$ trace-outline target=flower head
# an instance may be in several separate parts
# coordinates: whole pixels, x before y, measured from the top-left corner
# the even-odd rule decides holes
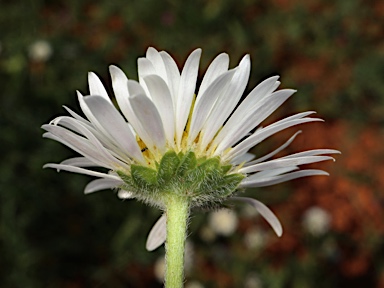
[[[236,68],[229,69],[229,56],[224,53],[217,56],[209,66],[196,93],[196,86],[201,49],[194,50],[189,56],[181,72],[172,57],[164,51],[159,52],[153,48],[149,48],[145,57],[138,59],[138,81],[128,79],[118,67],[110,66],[113,90],[120,112],[116,108],[99,78],[92,71],[88,76],[90,95],[84,96],[78,91],[78,99],[85,118],[65,107],[70,116],[62,116],[41,127],[47,131],[43,136],[61,142],[83,156],[65,160],[59,164],[46,164],[47,167],[95,176],[99,178],[90,182],[85,188],[85,194],[109,188],[118,189],[120,198],[134,198],[164,209],[169,197],[183,197],[188,199],[191,207],[217,205],[227,200],[244,201],[252,205],[272,226],[279,236],[283,231],[275,215],[262,203],[254,199],[234,196],[235,192],[242,188],[267,186],[306,176],[327,175],[325,171],[310,169],[299,170],[300,165],[334,159],[324,154],[339,153],[329,149],[319,149],[302,152],[271,160],[273,156],[289,145],[299,133],[294,134],[287,142],[268,154],[256,159],[248,150],[278,132],[299,124],[320,121],[322,119],[307,117],[315,112],[303,112],[283,119],[265,127],[259,125],[296,91],[290,89],[276,90],[280,83],[277,76],[269,78],[256,86],[239,105],[248,81],[251,67],[249,55],[245,56]],[[161,216],[148,237],[147,249],[152,250],[165,240],[165,216]],[[90,167],[106,167],[106,173],[92,171]]]

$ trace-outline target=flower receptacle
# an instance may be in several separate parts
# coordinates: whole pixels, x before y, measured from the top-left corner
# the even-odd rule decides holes
[[[131,169],[129,173],[121,171],[116,171],[124,182],[122,189],[132,192],[135,198],[159,207],[165,208],[166,199],[173,196],[186,198],[192,207],[197,206],[208,206],[212,204],[220,203],[234,193],[244,176],[243,174],[231,172],[232,165],[221,162],[219,157],[209,158],[203,157],[197,159],[195,153],[191,151],[185,153],[172,151],[167,151],[157,165],[155,169],[139,165],[131,165]]]

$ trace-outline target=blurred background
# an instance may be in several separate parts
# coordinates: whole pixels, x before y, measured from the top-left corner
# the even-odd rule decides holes
[[[197,47],[203,48],[199,80],[212,59],[225,50],[231,57],[231,67],[236,66],[243,55],[249,53],[253,62],[248,92],[259,82],[272,75],[281,75],[282,87],[295,88],[299,91],[266,122],[307,110],[315,110],[325,123],[303,125],[277,135],[253,151],[258,154],[270,151],[299,129],[303,131],[285,153],[315,148],[333,148],[342,151],[336,162],[314,165],[330,172],[332,176],[306,178],[245,193],[264,201],[279,217],[284,228],[284,235],[278,239],[264,220],[246,207],[236,207],[232,210],[193,215],[187,248],[186,287],[244,287],[249,288],[272,287],[384,287],[384,129],[384,2],[380,0],[269,0],[158,1],[154,0],[131,1],[25,0],[0,0],[0,119],[1,123],[0,206],[0,287],[48,287],[69,288],[92,287],[161,287],[164,246],[151,253],[145,250],[145,238],[161,212],[134,201],[120,201],[112,190],[84,196],[82,190],[91,177],[41,169],[45,162],[58,162],[76,154],[65,147],[51,140],[43,140],[41,126],[57,116],[66,114],[62,104],[80,112],[76,99],[75,89],[87,93],[87,71],[96,71],[111,92],[108,65],[115,64],[122,68],[130,78],[137,80],[136,58],[144,55],[148,45],[167,51],[182,65],[190,52]]]

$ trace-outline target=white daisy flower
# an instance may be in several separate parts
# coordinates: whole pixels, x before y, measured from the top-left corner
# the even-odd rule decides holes
[[[120,111],[116,108],[99,78],[92,71],[88,76],[90,94],[85,96],[78,92],[78,99],[84,118],[65,106],[70,116],[58,117],[42,127],[47,131],[43,136],[60,142],[78,152],[82,156],[65,160],[59,164],[45,164],[46,167],[94,176],[99,179],[90,182],[85,188],[85,194],[106,189],[118,189],[120,198],[134,198],[166,210],[167,202],[174,195],[187,199],[189,208],[218,206],[225,200],[243,201],[253,206],[270,224],[279,237],[282,233],[281,224],[272,211],[256,199],[234,196],[237,190],[252,187],[263,187],[302,177],[329,174],[321,170],[299,169],[300,165],[335,159],[327,155],[339,152],[329,149],[315,149],[270,160],[273,156],[288,146],[300,132],[295,133],[286,143],[269,153],[257,159],[248,151],[262,141],[287,128],[304,123],[322,121],[318,118],[308,117],[315,112],[298,113],[264,127],[259,125],[296,91],[289,89],[276,90],[279,85],[278,76],[270,77],[255,87],[243,101],[239,103],[248,82],[251,64],[249,55],[244,56],[236,68],[229,69],[229,56],[224,53],[217,56],[208,68],[196,93],[196,86],[201,49],[194,50],[189,56],[181,72],[169,53],[149,48],[145,57],[138,59],[138,81],[128,79],[119,67],[110,66],[113,90]],[[153,227],[147,240],[147,250],[153,250],[165,241],[167,220],[164,214]],[[91,167],[106,168],[106,173],[94,171]]]

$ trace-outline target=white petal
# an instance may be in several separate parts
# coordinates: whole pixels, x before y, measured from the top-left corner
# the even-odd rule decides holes
[[[100,133],[102,135],[108,139],[109,138],[110,138],[108,133],[99,122],[96,117],[92,113],[84,99],[85,97],[78,91],[76,91],[77,93],[79,103],[82,110],[84,114],[91,123]]]
[[[134,97],[136,95],[146,95],[146,93],[149,93],[143,80],[142,80],[144,85],[147,92],[145,92],[144,88],[137,82],[133,80],[128,80],[128,96],[122,95],[124,98],[121,97],[117,98],[118,102],[122,109],[122,111],[125,117],[129,122],[131,131],[136,135],[137,135],[146,143],[152,143],[152,135],[145,129],[143,125],[137,117],[135,113],[129,100],[130,97]],[[149,64],[154,69],[149,60],[145,58],[140,58],[145,62]],[[142,72],[144,76],[146,72]],[[132,126],[134,131],[131,130]],[[154,74],[154,70],[152,71]],[[116,75],[116,68],[115,73]],[[151,144],[146,144],[149,145]]]
[[[171,93],[174,106],[174,111],[176,111],[176,101],[178,93],[180,80],[180,73],[177,65],[170,55],[164,51],[161,51],[160,54],[164,62],[164,63],[166,70],[168,82],[167,83]]]
[[[55,125],[49,125],[51,126],[60,125],[76,132],[81,135],[85,136],[88,139],[85,139],[76,134],[73,134],[72,131],[52,130],[56,128],[42,126],[45,130],[52,132],[57,136],[60,136],[56,139],[52,138],[51,135],[44,135],[48,138],[50,138],[60,142],[68,146],[68,140],[72,144],[76,146],[78,141],[81,141],[84,148],[82,152],[75,149],[74,150],[94,161],[93,156],[89,158],[89,153],[93,151],[99,155],[97,159],[98,159],[104,163],[99,165],[104,166],[108,163],[107,167],[113,169],[111,165],[116,168],[116,166],[121,167],[125,167],[132,162],[130,158],[128,158],[122,153],[120,149],[116,149],[116,146],[106,137],[89,125],[87,126],[78,120],[67,116],[62,116],[50,121]],[[62,140],[66,141],[65,144]],[[81,146],[77,147],[81,149]]]
[[[176,142],[177,146],[180,146],[181,140],[184,130],[190,111],[191,105],[195,90],[200,58],[201,54],[201,49],[196,49],[191,53],[187,59],[183,69],[181,75],[178,94],[176,101],[176,117],[177,121],[176,126]]]
[[[232,116],[228,121],[218,135],[214,140],[213,143],[218,145],[214,154],[214,155],[218,155],[235,143],[242,139],[246,134],[258,125],[273,112],[295,92],[296,90],[286,89],[284,90],[280,90],[272,94],[259,103],[258,107],[253,112],[242,116],[244,117],[237,122],[231,121]]]
[[[340,154],[341,152],[337,150],[331,149],[312,149],[314,150],[310,150],[292,154],[287,156],[282,157],[282,159],[286,159],[296,157],[310,156],[328,154]]]
[[[90,96],[83,98],[89,108],[91,112],[103,128],[114,141],[115,144],[119,147],[121,151],[129,157],[131,157],[140,163],[145,163],[145,161],[140,148],[134,136],[131,131],[122,117],[114,107],[107,102],[102,98],[98,96]]]
[[[215,79],[225,72],[228,71],[229,63],[229,58],[228,54],[224,53],[221,53],[212,61],[207,70],[204,76],[201,84],[199,90],[199,95],[202,95],[205,91],[212,83]]]
[[[90,122],[86,119],[85,119],[67,107],[65,106],[63,106],[73,118],[74,118],[79,122],[86,128],[94,135],[99,139],[101,143],[105,144],[107,146],[111,143],[108,138],[107,138]],[[65,124],[59,123],[63,126],[66,127]],[[71,128],[68,127],[70,130]]]
[[[118,103],[126,119],[129,121],[128,126],[131,131],[133,135],[140,134],[141,139],[147,139],[151,137],[145,133],[140,122],[137,118],[135,114],[129,101],[129,97],[133,96],[137,94],[146,94],[142,86],[137,82],[133,80],[128,80],[125,75],[121,70],[114,66],[111,69],[111,74],[115,82],[116,89],[115,93],[117,98]],[[124,89],[124,85],[127,85],[127,90]],[[124,81],[127,80],[127,82]]]
[[[299,170],[299,167],[295,166],[289,166],[291,167],[275,168],[277,169],[264,170],[251,175],[247,177],[247,180],[251,181],[258,180],[264,180],[271,177],[278,176],[282,175],[286,173]]]
[[[104,86],[99,78],[95,73],[91,72],[89,72],[88,75],[88,81],[89,85],[90,95],[97,95],[103,97],[107,102],[112,103]]]
[[[255,199],[246,197],[231,197],[230,199],[241,201],[245,202],[253,206],[260,214],[271,226],[279,238],[280,237],[282,236],[283,230],[280,222],[276,216],[266,205],[259,201]]]
[[[79,121],[83,124],[88,127],[93,127],[92,123],[91,123],[87,120],[82,117],[75,112],[73,111],[69,108],[65,106],[63,106],[72,117]]]
[[[128,89],[130,97],[135,96],[133,95],[143,94],[148,96],[147,93],[148,92],[145,92],[142,86],[137,81],[133,80],[128,80]]]
[[[59,164],[66,165],[67,165],[79,167],[93,167],[98,166],[97,164],[85,157],[73,157],[75,158],[70,158],[63,161]]]
[[[97,127],[91,122],[87,119],[85,119],[67,107],[65,106],[63,106],[69,113],[71,116],[80,122],[89,130],[96,135],[93,131],[97,131]],[[76,91],[79,103],[84,114],[87,118],[89,117],[86,115],[90,114],[89,110],[85,103],[81,103],[79,102],[84,102],[82,98],[83,98],[83,95],[78,91]],[[85,114],[82,106],[82,104],[87,111]],[[98,133],[100,134],[99,130]]]
[[[145,81],[152,99],[161,117],[166,136],[169,144],[173,146],[175,141],[174,140],[175,122],[172,98],[168,87],[164,80],[160,77],[156,75],[149,75],[144,78],[144,82]]]
[[[258,103],[268,96],[278,87],[280,83],[278,80],[279,76],[273,76],[263,81],[254,88],[242,102],[239,106],[237,110],[235,111],[234,115],[241,117],[242,114],[246,113],[250,113]]]
[[[297,125],[312,122],[323,121],[322,119],[314,118],[304,118],[302,119],[298,119],[287,121],[280,121],[267,126],[261,129],[259,129],[253,134],[246,139],[241,142],[237,145],[223,157],[223,160],[229,159],[243,153],[256,145],[260,143],[269,137],[283,130],[291,127]]]
[[[44,125],[41,127],[50,133],[43,134],[43,137],[52,139],[62,143],[77,152],[88,158],[100,166],[112,169],[119,161],[114,159],[109,153],[102,148],[100,149],[95,147],[94,143],[85,138],[78,135],[64,128],[58,126],[50,125]]]
[[[158,220],[153,227],[149,233],[146,244],[146,249],[149,251],[153,251],[164,243],[166,239],[166,216],[164,213]]]
[[[56,118],[53,122],[56,125],[60,124],[62,126],[77,132],[81,135],[84,135],[91,143],[91,149],[96,148],[97,152],[102,155],[107,163],[113,163],[119,166],[124,167],[127,165],[125,163],[131,163],[131,159],[126,157],[124,153],[122,153],[121,149],[116,149],[116,145],[114,145],[110,138],[107,137],[97,130],[91,126],[84,124],[78,120],[65,116]],[[124,163],[120,161],[117,159],[123,159]]]
[[[156,75],[156,68],[155,68],[150,60],[146,58],[139,58],[138,61],[138,70],[139,82],[145,92],[143,93],[148,94],[148,90],[145,83],[143,79],[147,76],[150,75]],[[130,91],[130,93],[131,95],[138,94],[140,93],[135,93]]]
[[[144,139],[137,129],[136,130],[140,136],[147,146],[152,152],[157,150],[164,154],[165,150],[166,139],[162,122],[158,111],[153,103],[147,96],[143,95],[135,95],[131,97],[130,96],[129,100],[132,106],[134,112],[141,124],[147,135],[151,135],[148,139]]]
[[[240,99],[244,91],[247,84],[249,78],[250,68],[250,60],[249,55],[244,56],[239,65],[235,74],[232,79],[230,84],[224,93],[217,100],[202,130],[201,137],[200,145],[202,149],[205,149],[222,126],[225,121],[233,111]]]
[[[296,137],[296,136],[302,132],[303,131],[298,131],[292,136],[282,145],[273,151],[265,155],[250,162],[244,164],[244,166],[248,166],[256,164],[264,161],[272,157],[290,145]]]
[[[279,77],[275,76],[276,77],[271,77],[265,80],[255,87],[234,112],[232,116],[227,120],[226,126],[233,124],[230,123],[238,123],[243,119],[245,115],[252,113],[257,109],[257,104],[268,96],[273,90],[274,85]],[[234,105],[228,106],[228,102],[226,98],[220,98],[218,102],[214,108],[214,110],[207,122],[206,127],[213,129],[208,133],[204,131],[203,136],[202,144],[207,145],[213,138],[216,134],[219,128],[221,128],[224,122],[232,111],[234,110]],[[210,146],[215,148],[225,135],[224,133],[215,137],[214,144]],[[228,112],[225,114],[223,113],[223,109]]]
[[[271,93],[277,89],[281,83],[280,81],[276,81],[273,86],[272,86],[270,90],[268,90],[267,94],[268,92],[268,94]]]
[[[273,169],[291,166],[296,166],[313,163],[329,160],[333,160],[335,159],[329,156],[304,156],[302,157],[295,157],[282,159],[282,158],[272,160],[245,167],[239,169],[239,173],[251,173],[260,171]]]
[[[92,123],[78,115],[67,107],[64,107],[77,122],[78,122],[98,139],[105,147],[110,148],[112,142],[99,131]],[[67,121],[63,121],[64,118],[69,118],[71,117],[61,116],[62,117],[57,117],[54,121],[59,118],[61,119],[54,124],[56,125],[60,124],[62,126],[77,132],[84,135],[84,133],[78,131],[79,129],[74,126]]]
[[[240,184],[239,187],[262,187],[269,186],[277,184],[291,180],[303,177],[321,175],[325,175],[327,176],[330,175],[326,172],[321,170],[310,169],[306,169],[308,170],[302,170],[286,174],[273,177],[267,177],[263,179],[253,180],[251,180],[251,178],[253,176],[245,178]]]
[[[166,69],[164,63],[163,59],[160,54],[155,48],[151,47],[150,46],[147,50],[146,54],[146,58],[151,61],[152,64],[156,70],[156,74],[162,78],[166,83],[168,82]]]
[[[129,94],[128,89],[128,79],[123,71],[119,68],[116,66],[112,65],[108,67],[111,75],[112,84],[114,92],[118,105],[121,110],[121,111],[128,121],[127,115],[131,114],[130,105],[128,101]]]
[[[85,122],[78,119],[67,116],[59,116],[51,121],[50,124],[63,126],[64,127],[88,138],[89,138],[92,142],[95,137],[101,141],[101,139],[105,140],[105,137],[96,129],[94,127],[91,123],[87,121]]]
[[[84,194],[89,194],[98,191],[103,190],[116,188],[124,183],[120,178],[120,180],[110,179],[105,179],[101,178],[103,179],[97,179],[92,181],[87,184],[84,190]]]
[[[125,116],[133,128],[135,132],[135,135],[137,135],[142,139],[144,143],[151,143],[153,142],[151,134],[148,134],[148,132],[144,127],[143,125],[137,117],[128,98],[128,102],[127,109],[129,110],[125,115]],[[128,80],[128,89],[130,96],[129,95],[130,98],[136,95],[140,96],[141,95],[146,95],[146,94],[142,86],[137,82],[133,80]],[[151,146],[152,148],[154,144],[146,144]],[[153,106],[153,102],[151,105]]]
[[[93,171],[86,169],[83,168],[66,165],[50,163],[43,165],[43,168],[50,168],[57,169],[58,171],[62,170],[70,172],[82,174],[99,177],[104,178],[106,178],[116,180],[121,180],[119,177],[112,175],[104,173]]]
[[[142,57],[143,58],[138,58],[138,72],[139,78],[144,78],[145,76],[152,75],[156,74],[156,69],[153,64],[149,59]]]
[[[188,137],[188,146],[194,141],[208,117],[211,110],[216,101],[221,95],[228,85],[234,74],[236,70],[231,70],[224,73],[218,77],[213,81],[209,87],[207,87],[202,95],[198,96],[193,110],[191,124]]]
[[[245,153],[243,154],[238,156],[232,159],[231,162],[232,165],[238,165],[242,163],[248,163],[248,161],[250,161],[255,158],[255,155],[251,153]]]

